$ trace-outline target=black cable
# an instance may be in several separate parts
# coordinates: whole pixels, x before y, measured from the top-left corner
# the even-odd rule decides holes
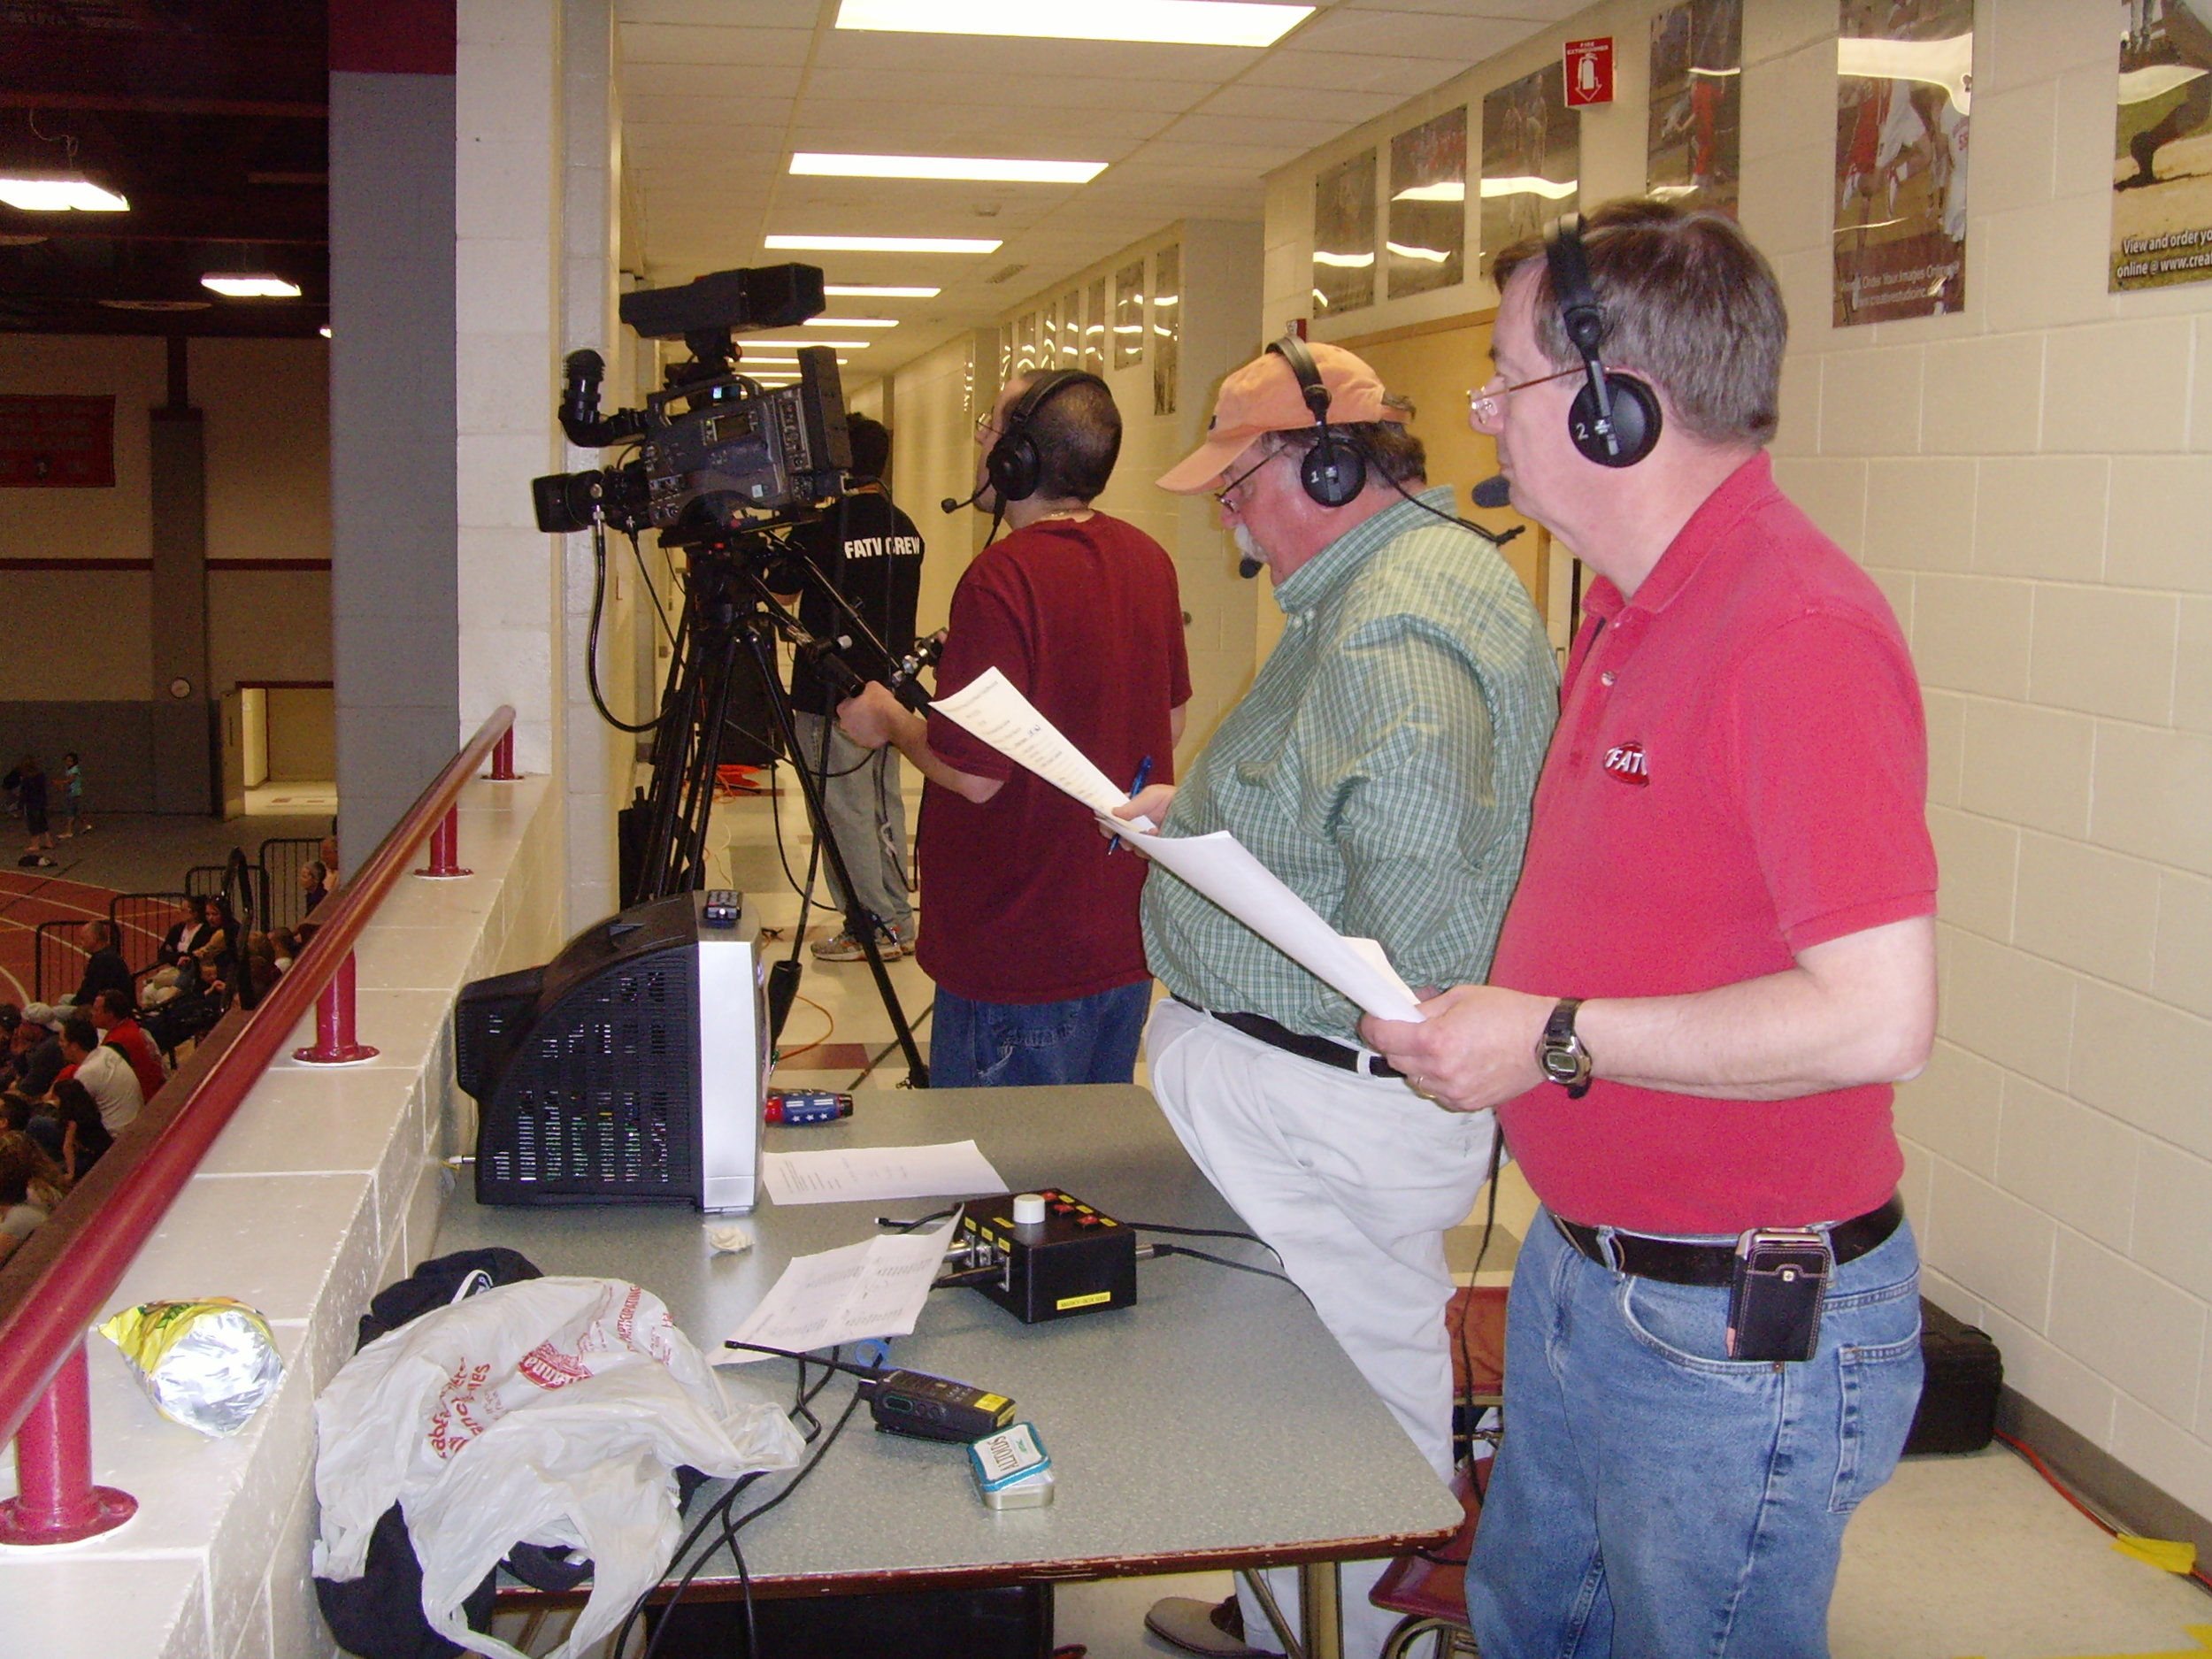
[[[1407,490],[1402,481],[1390,476],[1379,466],[1376,470],[1405,500],[1444,521],[1473,532],[1494,547],[1502,547],[1505,541],[1519,533],[1519,526],[1505,534],[1501,534],[1463,518],[1440,510]]]
[[[664,713],[638,725],[621,720],[611,712],[603,696],[597,672],[597,650],[603,608],[606,572],[604,519],[595,516],[592,537],[595,572],[595,587],[588,634],[586,667],[588,690],[595,707],[606,724],[626,733],[639,734],[657,730],[666,718]]]
[[[910,1233],[933,1222],[945,1219],[957,1213],[957,1207],[939,1210],[911,1220],[906,1220],[887,1217],[877,1217],[874,1224],[879,1226],[893,1228],[902,1233]]]
[[[1133,1231],[1187,1236],[1227,1238],[1266,1245],[1266,1241],[1252,1233],[1235,1230],[1183,1226],[1121,1220],[1120,1225]],[[1272,1245],[1267,1247],[1272,1251]]]
[[[879,1379],[883,1373],[880,1368],[866,1368],[834,1359],[825,1360],[802,1352],[730,1340],[723,1343],[725,1348],[758,1353],[823,1365],[832,1371],[844,1372],[872,1381]]]
[[[641,544],[634,532],[629,532],[628,538],[646,591],[661,622],[664,634],[673,650],[676,643],[675,633],[669,623],[649,572],[643,560]],[[677,580],[672,565],[671,580]]]
[[[1005,1269],[1001,1265],[995,1264],[989,1267],[970,1270],[933,1280],[929,1287],[932,1292],[946,1288],[968,1286],[992,1282],[1003,1277]]]
[[[1156,1244],[1150,1247],[1155,1258],[1173,1256],[1188,1256],[1219,1266],[1292,1284],[1295,1283],[1285,1274],[1204,1252],[1185,1246]]]

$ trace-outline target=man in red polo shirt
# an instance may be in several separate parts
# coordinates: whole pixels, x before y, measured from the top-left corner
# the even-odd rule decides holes
[[[1504,1440],[1468,1578],[1470,1616],[1485,1659],[1561,1655],[1823,1656],[1828,1603],[1847,1516],[1894,1466],[1919,1394],[1917,1253],[1894,1195],[1902,1162],[1890,1121],[1891,1085],[1924,1064],[1934,1031],[1934,861],[1924,827],[1925,741],[1916,676],[1879,590],[1775,488],[1768,458],[1787,322],[1771,272],[1731,219],[1650,201],[1604,206],[1583,227],[1499,254],[1494,378],[1473,403],[1476,428],[1494,435],[1514,501],[1594,572],[1535,807],[1524,873],[1486,985],[1444,991],[1419,1025],[1367,1021],[1364,1033],[1422,1091],[1463,1111],[1492,1107],[1543,1209],[1519,1256],[1509,1313]]]

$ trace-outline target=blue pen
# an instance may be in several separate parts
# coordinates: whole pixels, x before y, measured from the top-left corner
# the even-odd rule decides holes
[[[1153,759],[1148,754],[1141,760],[1128,794],[1133,798],[1142,791],[1148,780],[1153,766]],[[1122,839],[1118,834],[1110,838],[1107,851],[1109,856],[1119,849],[1122,844]]]

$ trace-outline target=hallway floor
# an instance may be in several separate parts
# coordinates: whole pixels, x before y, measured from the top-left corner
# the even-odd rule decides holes
[[[1830,1628],[1835,1659],[2054,1659],[2212,1653],[2212,1598],[2191,1582],[2126,1558],[2017,1456],[2001,1446],[1977,1455],[1910,1459],[1861,1510],[1850,1529]],[[899,1087],[906,1073],[865,963],[822,964],[803,954],[805,967],[775,1079],[791,1087]],[[787,955],[800,905],[784,867],[803,879],[809,847],[796,793],[738,798],[718,805],[711,840],[718,849],[718,881],[744,892],[780,939],[770,942],[772,956]],[[1056,1594],[1058,1641],[1086,1644],[1091,1659],[1141,1659],[1176,1652],[1143,1632],[1142,1613],[1158,1595],[1186,1594],[1217,1599],[1229,1592],[1230,1576],[1220,1573],[1060,1586]],[[1509,1167],[1501,1185],[1497,1234],[1484,1263],[1483,1283],[1504,1283],[1534,1202]],[[929,983],[910,956],[889,964],[890,977],[927,1053]],[[1472,1264],[1479,1225],[1448,1240],[1454,1263]],[[810,939],[835,933],[841,919],[816,907],[806,928]]]

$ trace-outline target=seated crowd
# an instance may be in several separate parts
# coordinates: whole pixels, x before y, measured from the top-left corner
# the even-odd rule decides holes
[[[311,920],[298,927],[243,932],[225,899],[187,899],[157,948],[155,966],[142,975],[133,972],[112,920],[88,920],[76,933],[87,962],[73,996],[51,1005],[0,1003],[0,1261],[4,1261],[93,1166],[165,1081],[178,1055],[213,1026],[235,999],[257,1002],[291,965],[316,929]],[[326,896],[330,864],[319,858],[303,864],[299,879],[307,912]]]

